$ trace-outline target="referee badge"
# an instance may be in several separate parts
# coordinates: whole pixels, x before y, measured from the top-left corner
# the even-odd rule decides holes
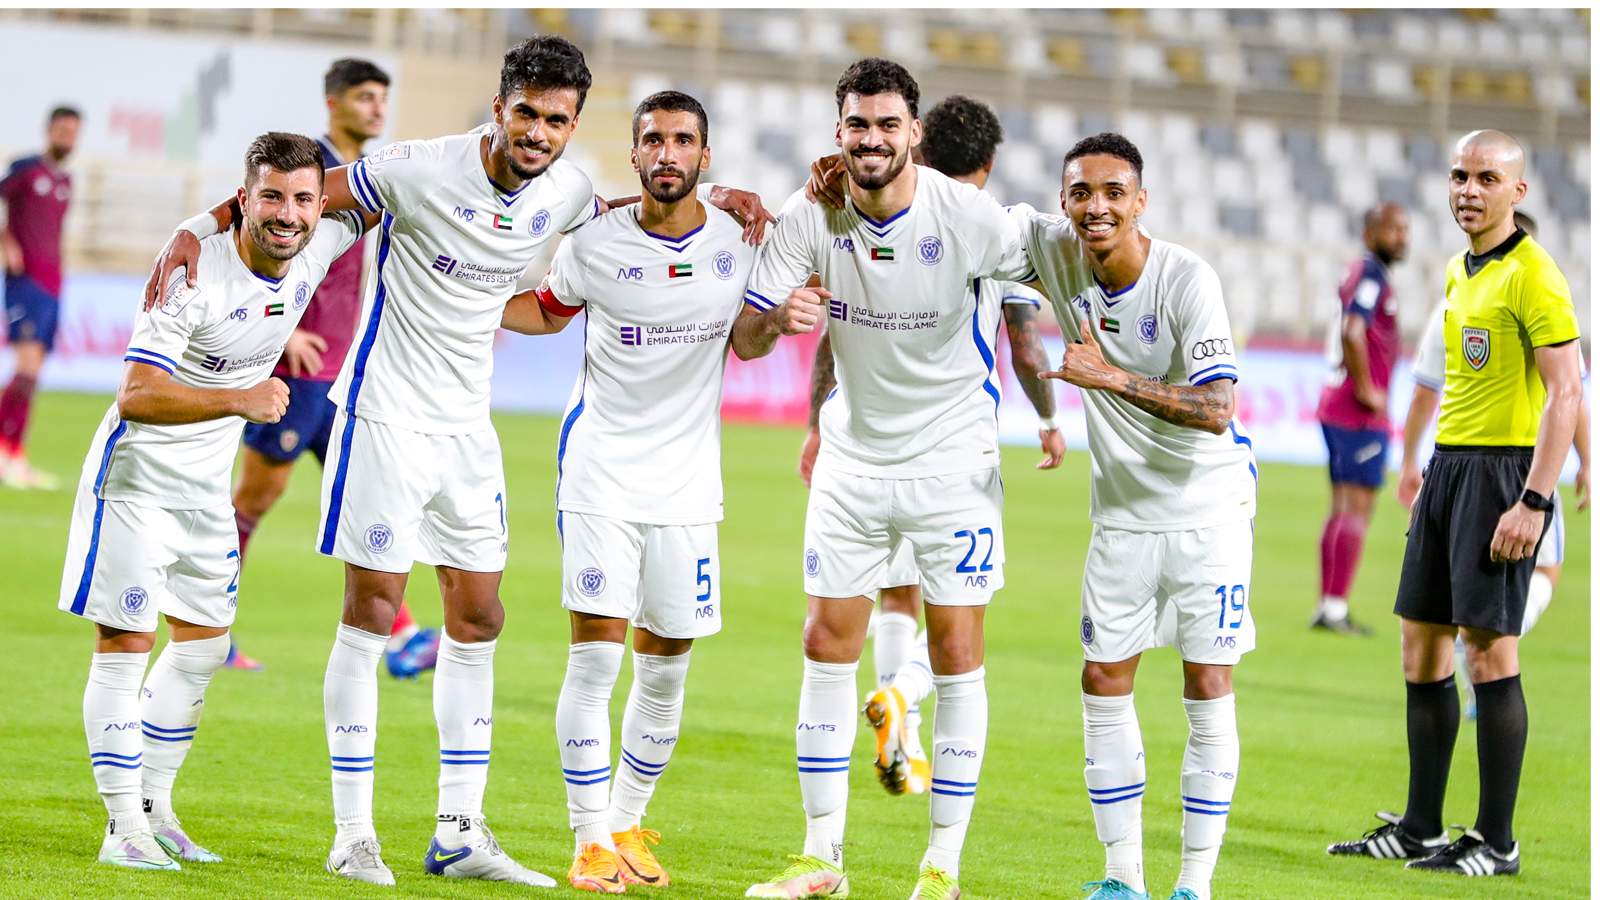
[[[1490,334],[1489,329],[1462,327],[1462,348],[1465,359],[1471,365],[1474,370],[1481,370],[1488,361],[1490,354]]]

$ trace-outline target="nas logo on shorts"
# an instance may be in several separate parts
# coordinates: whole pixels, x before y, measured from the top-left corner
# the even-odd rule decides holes
[[[1462,348],[1465,359],[1474,370],[1481,370],[1488,360],[1490,353],[1490,333],[1488,329],[1462,327]]]
[[[136,586],[128,589],[121,595],[120,602],[122,609],[130,615],[136,615],[142,612],[148,603],[149,595],[145,589]]]
[[[1087,645],[1093,642],[1095,634],[1094,624],[1088,615],[1083,615],[1081,622],[1081,639],[1083,644]]]
[[[367,547],[371,552],[380,554],[385,552],[392,546],[393,536],[392,530],[388,526],[381,524],[377,524],[370,527],[365,534],[365,542]]]
[[[603,572],[597,568],[590,567],[583,570],[577,575],[577,590],[586,597],[596,597],[603,591],[606,583],[606,578]]]

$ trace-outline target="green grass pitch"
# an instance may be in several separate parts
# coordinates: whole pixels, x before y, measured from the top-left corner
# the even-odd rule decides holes
[[[341,598],[341,565],[314,553],[318,468],[303,462],[284,501],[259,527],[242,582],[237,638],[265,672],[219,672],[174,800],[192,835],[226,859],[173,874],[130,872],[95,863],[104,817],[87,761],[79,707],[91,650],[90,625],[55,609],[75,480],[106,397],[43,394],[32,429],[33,460],[70,484],[59,494],[0,492],[0,567],[8,626],[0,643],[0,829],[0,897],[394,897],[395,891],[338,881],[321,870],[332,832],[320,689]],[[1404,872],[1398,863],[1325,857],[1324,846],[1370,828],[1374,809],[1401,809],[1405,795],[1404,701],[1392,604],[1403,543],[1403,516],[1385,492],[1353,598],[1354,614],[1378,627],[1365,641],[1308,632],[1327,489],[1320,469],[1263,464],[1252,596],[1260,642],[1236,672],[1244,761],[1214,890],[1220,898],[1573,898],[1589,896],[1589,516],[1568,511],[1569,559],[1552,607],[1522,653],[1532,729],[1517,822],[1525,869],[1519,878],[1475,879]],[[724,431],[727,518],[721,530],[726,631],[696,648],[681,741],[646,823],[665,834],[659,853],[674,878],[671,888],[629,890],[657,897],[734,898],[800,848],[802,832],[792,733],[800,674],[800,542],[806,493],[794,472],[798,430],[731,426]],[[988,613],[989,751],[963,865],[967,898],[1076,897],[1103,864],[1082,782],[1077,598],[1088,534],[1086,454],[1072,453],[1058,472],[1035,472],[1036,453],[1019,447],[1006,455],[1008,580]],[[497,658],[497,730],[486,812],[503,845],[519,861],[561,879],[572,852],[552,723],[569,630],[558,602],[559,555],[552,508],[556,419],[500,415],[514,539],[502,594],[509,615]],[[382,675],[376,823],[403,896],[488,898],[539,894],[534,889],[427,878],[420,868],[434,813],[437,748],[428,681],[400,684]],[[895,900],[907,896],[927,834],[926,798],[888,798],[872,777],[869,730],[860,730],[852,773],[847,858],[856,897]],[[1144,811],[1147,871],[1156,900],[1169,894],[1179,859],[1178,771],[1186,734],[1176,656],[1160,650],[1147,659],[1136,691],[1149,761]],[[1474,726],[1463,724],[1445,821],[1472,823],[1477,796]],[[422,622],[439,623],[437,585],[419,568],[409,594]],[[627,673],[612,702],[615,722],[627,693]],[[864,691],[871,677],[870,650],[859,679]]]

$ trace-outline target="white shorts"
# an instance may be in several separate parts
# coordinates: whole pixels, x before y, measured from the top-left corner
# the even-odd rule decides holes
[[[75,500],[58,607],[110,628],[139,633],[155,632],[163,615],[192,624],[220,628],[230,627],[235,618],[240,561],[237,526],[231,504],[197,510],[171,510],[122,501],[97,499],[91,490],[80,490]]]
[[[476,572],[501,572],[505,566],[508,540],[504,478],[500,445],[494,428],[462,435],[423,434],[347,415],[342,409],[335,416],[322,482],[322,520],[317,541],[317,551],[365,568],[392,573],[408,573],[415,562]]]
[[[557,516],[562,543],[562,608],[591,615],[629,620],[633,626],[667,639],[694,639],[716,634],[721,628],[720,570],[717,523],[677,526],[632,523],[608,517],[564,511]]]
[[[1253,520],[1243,520],[1198,530],[1149,533],[1118,530],[1094,525],[1083,579],[1081,635],[1087,661],[1117,663],[1159,646],[1176,646],[1183,660],[1200,664],[1235,665],[1255,646],[1255,628],[1248,604],[1253,556]]]
[[[1551,495],[1555,504],[1551,522],[1536,550],[1535,568],[1541,568],[1562,565],[1564,561],[1565,532],[1560,494],[1559,490]]]
[[[884,589],[919,584],[919,575],[916,565],[916,559],[909,542],[902,540],[892,553],[887,569],[886,583],[879,589]]]
[[[992,594],[1004,585],[1003,490],[998,468],[917,479],[879,479],[850,474],[819,466],[814,470],[806,517],[803,567],[805,590],[814,597],[841,598],[868,595],[886,586],[920,582],[925,602],[937,605],[970,606],[987,604]],[[914,560],[914,570],[891,577],[890,562],[907,543]]]

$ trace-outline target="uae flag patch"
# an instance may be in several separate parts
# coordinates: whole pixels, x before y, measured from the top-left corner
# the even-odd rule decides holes
[[[878,247],[876,248],[871,248],[870,256],[871,260],[894,261],[894,247]]]
[[[499,215],[495,215],[493,219],[493,228],[500,230],[512,230],[513,226],[513,221],[512,217]]]
[[[267,305],[265,309],[265,316],[269,317],[274,316],[280,316],[285,314],[285,308],[282,302]]]
[[[676,264],[669,266],[669,278],[692,277],[692,264]]]
[[[1120,334],[1120,325],[1119,320],[1105,317],[1100,317],[1100,330],[1116,334]]]

